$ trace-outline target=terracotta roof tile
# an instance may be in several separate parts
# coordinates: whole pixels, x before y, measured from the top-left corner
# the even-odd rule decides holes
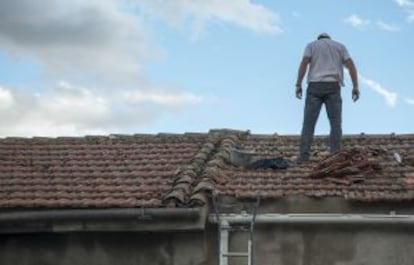
[[[227,168],[221,171],[232,171],[231,177],[229,181],[217,187],[221,194],[243,198],[253,198],[258,195],[269,198],[293,195],[304,195],[317,197],[338,196],[348,199],[364,201],[387,200],[413,200],[413,182],[412,177],[407,177],[406,173],[413,174],[414,170],[410,158],[414,149],[414,135],[400,135],[358,135],[344,136],[343,141],[344,148],[372,148],[384,154],[380,161],[376,161],[375,157],[367,159],[364,163],[357,164],[361,169],[365,169],[369,166],[379,167],[380,170],[360,171],[345,170],[341,172],[335,171],[338,175],[350,175],[353,179],[342,179],[330,174],[327,179],[320,180],[311,178],[314,166],[328,156],[326,137],[316,137],[314,143],[311,163],[297,165],[295,161],[298,151],[299,136],[259,135],[248,135],[240,144],[240,148],[248,150],[254,150],[258,156],[267,157],[271,156],[275,157],[280,156],[289,161],[290,167],[285,170],[256,170]],[[397,162],[395,153],[402,158],[402,163]]]
[[[77,208],[90,207],[102,208],[111,207],[162,207],[162,199],[170,190],[173,183],[174,172],[182,165],[188,164],[206,141],[207,134],[187,134],[174,136],[168,135],[143,135],[125,136],[121,135],[74,137],[44,138],[10,138],[0,139],[0,208],[15,207]]]
[[[247,199],[259,196],[267,198],[302,195],[314,197],[336,196],[351,200],[368,201],[386,200],[391,201],[414,200],[414,135],[348,135],[343,138],[344,149],[365,148],[381,153],[381,157],[371,156],[366,159],[367,164],[378,166],[376,170],[358,171],[347,170],[334,174],[330,173],[322,178],[310,178],[315,166],[328,156],[327,147],[327,136],[316,136],[313,147],[311,163],[297,165],[295,161],[298,151],[298,136],[264,135],[255,135],[245,131],[225,130],[212,130],[208,133],[197,133],[148,135],[144,134],[47,138],[8,138],[0,139],[0,208],[16,207],[37,208],[51,208],[164,207],[168,206],[179,207],[199,206],[207,202],[208,195],[213,192],[224,195]],[[230,164],[233,149],[254,150],[257,157],[282,157],[288,161],[289,165],[288,169],[248,169]],[[353,178],[341,178],[337,177],[348,174]]]

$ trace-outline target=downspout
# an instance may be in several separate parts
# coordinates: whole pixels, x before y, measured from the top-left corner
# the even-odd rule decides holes
[[[256,224],[345,224],[355,225],[362,224],[369,224],[371,225],[376,224],[399,225],[414,225],[414,215],[381,214],[257,214],[255,221]],[[247,224],[251,222],[253,215],[249,214],[220,214],[220,221],[230,224]],[[217,217],[212,213],[209,217],[209,221],[213,223],[217,223]]]

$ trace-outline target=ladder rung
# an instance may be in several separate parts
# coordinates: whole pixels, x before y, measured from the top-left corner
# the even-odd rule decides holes
[[[229,253],[225,253],[221,254],[224,256],[231,257],[248,257],[249,255],[249,253],[247,252],[227,252]]]

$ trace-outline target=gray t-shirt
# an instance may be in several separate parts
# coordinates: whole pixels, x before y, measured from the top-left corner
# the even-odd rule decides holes
[[[351,59],[346,48],[343,44],[337,42],[330,39],[325,38],[318,40],[314,41],[308,44],[305,49],[304,56],[310,58],[310,65],[308,74],[307,79],[308,83],[311,82],[327,82],[338,81],[343,87],[343,70],[344,64],[346,60]]]

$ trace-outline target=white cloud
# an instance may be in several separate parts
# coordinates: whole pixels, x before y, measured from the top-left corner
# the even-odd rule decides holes
[[[407,22],[414,22],[414,1],[410,0],[394,0],[397,4],[399,6],[408,14],[406,18]]]
[[[203,98],[194,94],[186,92],[180,92],[174,93],[167,91],[131,91],[125,95],[126,100],[136,103],[146,102],[153,103],[161,105],[170,106],[178,106],[192,104],[198,104],[203,102]]]
[[[361,29],[362,28],[370,24],[371,23],[370,20],[361,18],[361,17],[355,14],[353,14],[348,17],[344,19],[344,22],[352,26],[353,27]]]
[[[400,31],[400,28],[397,26],[393,24],[386,23],[380,20],[380,21],[377,22],[377,26],[382,30],[390,32],[396,32]]]
[[[387,105],[392,107],[396,106],[398,97],[397,93],[391,91],[376,81],[373,80],[365,77],[361,75],[359,75],[359,77],[363,84],[364,84],[369,88],[383,97]]]
[[[70,123],[74,122],[83,126],[93,126],[93,125],[107,120],[111,113],[111,107],[107,99],[102,95],[100,95],[86,88],[73,85],[65,81],[60,81],[56,87],[46,95],[38,95],[38,103],[39,103],[36,115],[41,116],[40,118],[48,118],[55,121],[57,123]]]
[[[84,87],[62,80],[50,89],[37,93],[27,90],[19,90],[0,86],[0,136],[12,136],[44,135],[48,136],[71,135],[100,134],[106,134],[152,124],[163,113],[170,112],[176,112],[189,105],[200,104],[204,102],[204,97],[187,92],[175,90],[155,90],[142,91],[135,89],[125,90],[121,93],[115,90],[111,91]]]
[[[414,2],[409,0],[393,0],[401,7],[414,7]]]
[[[100,96],[93,93],[85,88],[75,87],[66,82],[62,82],[53,89],[40,93],[35,93],[31,91],[2,88],[13,100],[13,106],[6,111],[0,112],[0,117],[2,121],[0,124],[0,135],[4,136],[13,135],[47,135],[56,136],[60,133],[66,134],[72,134],[85,133],[93,130],[104,124],[108,125],[111,115],[111,108],[106,100]]]
[[[41,4],[31,0],[0,1],[0,50],[14,58],[33,61],[42,67],[38,82],[44,86],[37,93],[22,84],[20,88],[0,87],[0,135],[4,136],[21,135],[25,136],[36,135],[80,135],[94,133],[111,133],[115,131],[135,130],[152,124],[165,113],[176,112],[190,105],[205,103],[203,97],[190,92],[180,86],[172,88],[162,83],[152,81],[142,69],[142,61],[163,56],[164,50],[155,43],[148,28],[144,24],[135,9],[130,9],[129,0],[83,0],[66,1],[42,0]]]
[[[4,110],[3,111],[13,106],[14,104],[14,98],[11,92],[7,89],[1,86],[0,87],[0,110]]]
[[[410,22],[414,22],[414,10],[410,10],[409,13],[409,15],[407,17],[407,21]]]
[[[141,7],[152,13],[167,19],[171,23],[180,26],[187,24],[192,28],[193,34],[197,36],[203,32],[208,23],[219,21],[233,24],[259,33],[276,34],[282,32],[281,22],[278,14],[271,10],[259,4],[255,4],[248,0],[235,0],[231,1],[213,0],[198,1],[190,0],[173,1],[165,0],[136,0],[135,2]]]
[[[407,104],[414,105],[414,99],[409,98],[405,98],[405,101]]]
[[[349,25],[350,25],[355,28],[359,29],[363,29],[367,27],[367,26],[371,24],[371,22],[369,19],[365,19],[355,14],[353,14],[348,17],[344,19],[344,22]],[[400,29],[397,25],[393,24],[387,23],[381,20],[377,20],[376,25],[379,29],[390,32],[395,32],[400,31]]]
[[[255,32],[266,34],[277,34],[282,32],[280,16],[272,10],[249,0],[234,0],[230,1],[214,0],[197,1],[191,0],[170,1],[164,0],[78,0],[68,1],[42,0],[41,4],[32,0],[21,0],[17,1],[0,1],[0,52],[23,61],[29,61],[40,67],[36,84],[42,84],[37,92],[23,84],[18,87],[0,87],[0,136],[26,135],[80,135],[94,133],[110,133],[116,131],[133,131],[139,128],[145,128],[159,119],[165,113],[178,113],[188,106],[208,103],[206,98],[178,85],[172,86],[152,80],[142,69],[144,60],[161,58],[167,52],[155,42],[144,14],[151,12],[171,23],[191,29],[193,35],[201,34],[208,26],[227,23]]]
[[[82,79],[86,74],[93,74],[104,78],[108,81],[120,83],[127,81],[133,83],[142,78],[141,67],[140,63],[143,59],[160,56],[162,52],[153,41],[150,35],[138,17],[123,11],[119,2],[111,0],[68,1],[42,0],[42,4],[29,0],[22,0],[18,1],[0,1],[0,48],[19,57],[32,59],[41,64],[48,75],[53,77],[70,76],[74,78]]]

